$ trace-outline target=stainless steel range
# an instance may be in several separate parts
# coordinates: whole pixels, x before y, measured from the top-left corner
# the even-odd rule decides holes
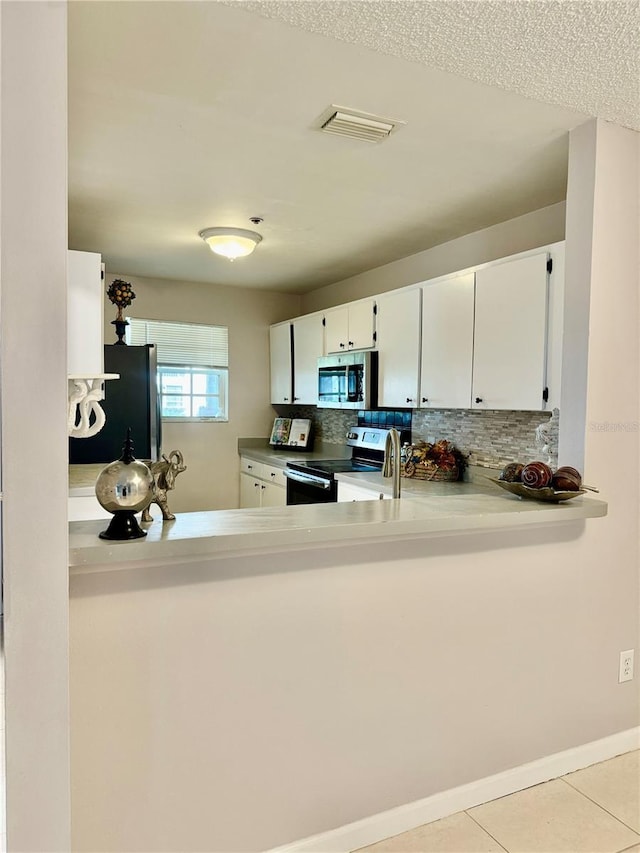
[[[372,471],[382,471],[388,429],[360,426],[352,426],[347,434],[347,445],[352,448],[351,458],[335,459],[321,459],[304,462],[289,462],[284,472],[287,479],[287,505],[337,502],[337,482],[334,477],[336,473]]]

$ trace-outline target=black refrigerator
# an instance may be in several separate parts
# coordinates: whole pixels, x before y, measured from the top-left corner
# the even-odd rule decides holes
[[[119,373],[120,379],[105,380],[105,398],[101,404],[106,416],[105,425],[99,433],[89,438],[69,438],[69,464],[108,463],[120,458],[129,426],[134,447],[133,451],[135,458],[155,461],[160,458],[161,446],[161,429],[160,406],[157,383],[157,361],[155,345],[131,346],[114,344],[104,346],[104,373]]]

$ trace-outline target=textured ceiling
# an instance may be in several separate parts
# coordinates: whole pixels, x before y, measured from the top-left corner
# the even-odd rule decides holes
[[[457,74],[542,101],[558,104],[635,129],[640,129],[640,2],[636,0],[591,0],[498,0],[357,0],[243,0],[243,9],[284,21],[296,27]]]
[[[310,291],[566,198],[568,131],[595,115],[638,126],[638,58],[633,39],[638,3],[454,2],[250,2],[103,2],[69,2],[69,247],[102,253],[108,272],[291,292]],[[375,144],[318,133],[317,121],[332,103],[405,121],[385,142]],[[261,216],[262,241],[252,256],[232,263],[213,255],[198,236],[200,229],[217,226],[251,227],[251,216]]]

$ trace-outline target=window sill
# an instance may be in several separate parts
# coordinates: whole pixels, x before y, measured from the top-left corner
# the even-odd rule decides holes
[[[200,417],[168,417],[162,416],[161,418],[162,424],[181,423],[229,423],[229,418]]]

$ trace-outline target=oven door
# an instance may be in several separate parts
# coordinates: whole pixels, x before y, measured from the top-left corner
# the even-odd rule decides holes
[[[337,482],[332,478],[326,478],[303,472],[286,468],[284,472],[287,482],[287,505],[295,505],[337,502]]]

